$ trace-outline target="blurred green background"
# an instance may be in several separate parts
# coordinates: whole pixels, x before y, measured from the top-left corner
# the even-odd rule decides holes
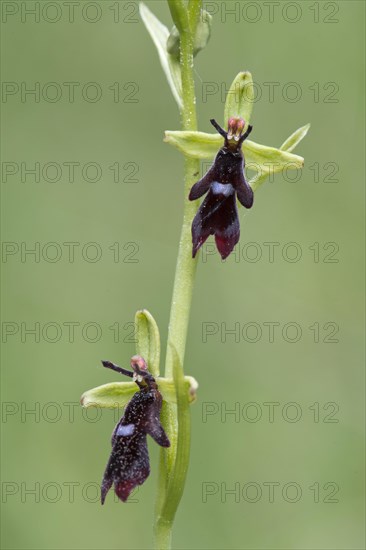
[[[295,152],[305,157],[305,168],[294,182],[280,175],[260,189],[250,213],[241,212],[241,242],[236,255],[222,263],[209,244],[200,258],[191,316],[185,370],[200,381],[198,400],[192,407],[192,450],[188,481],[175,524],[174,547],[184,549],[364,549],[363,527],[364,343],[363,295],[364,147],[364,2],[341,2],[276,2],[272,12],[267,2],[205,2],[214,17],[211,43],[196,59],[197,102],[200,130],[210,131],[209,118],[222,122],[225,91],[239,70],[251,70],[259,91],[253,114],[253,141],[278,146],[297,128],[311,121],[311,130]],[[116,503],[111,492],[104,507],[99,504],[98,488],[110,451],[110,434],[117,419],[113,411],[83,413],[78,403],[82,391],[119,378],[100,367],[102,357],[126,365],[135,350],[131,325],[136,309],[148,308],[157,320],[165,343],[183,204],[182,156],[162,141],[164,129],[179,129],[179,116],[152,43],[139,17],[136,1],[75,2],[73,17],[66,2],[2,2],[3,51],[2,230],[3,251],[2,338],[2,546],[7,549],[151,549],[151,526],[157,479],[157,446],[151,443],[152,474],[128,504]],[[172,22],[165,1],[145,3],[170,27]],[[39,176],[25,172],[39,162]],[[24,93],[29,89],[39,86],[39,96]],[[272,259],[268,243],[276,243]]]

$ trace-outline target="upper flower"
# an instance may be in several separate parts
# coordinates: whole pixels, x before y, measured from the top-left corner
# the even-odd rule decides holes
[[[291,152],[307,133],[310,123],[297,130],[278,148],[261,145],[247,139],[252,127],[249,125],[254,101],[254,93],[252,77],[249,72],[241,72],[235,78],[227,95],[224,111],[224,120],[228,121],[228,131],[223,130],[215,121],[211,121],[219,134],[190,131],[165,131],[165,140],[189,156],[201,159],[215,159],[214,163],[206,175],[192,187],[189,199],[194,200],[208,193],[198,212],[192,226],[193,256],[210,234],[215,234],[216,243],[222,258],[228,257],[239,238],[239,224],[236,209],[235,193],[243,206],[250,208],[253,202],[253,192],[271,175],[285,170],[302,168],[304,163],[303,158]],[[244,157],[246,169],[254,170],[255,175],[247,182],[244,172]],[[248,129],[243,135],[244,127]],[[226,140],[222,144],[222,137]]]
[[[189,200],[195,200],[207,193],[206,197],[199,209],[193,221],[192,226],[193,258],[198,250],[206,240],[210,234],[215,235],[216,245],[223,259],[229,255],[239,240],[240,229],[236,203],[236,196],[244,207],[251,208],[254,198],[252,189],[245,180],[244,171],[245,162],[241,146],[252,130],[252,126],[249,125],[245,133],[243,131],[245,127],[245,121],[241,118],[231,117],[228,122],[228,131],[223,130],[212,118],[211,123],[225,139],[224,145],[219,151],[212,166],[203,178],[196,183],[192,188],[189,195]]]
[[[304,163],[303,157],[293,154],[292,151],[305,136],[310,128],[310,123],[297,130],[278,148],[262,145],[247,139],[243,145],[243,150],[247,168],[256,172],[253,178],[248,181],[254,192],[271,174],[281,172],[285,169],[298,169],[303,167]],[[176,147],[185,154],[194,158],[205,159],[213,159],[218,151],[222,146],[222,139],[221,135],[202,132],[184,131],[165,131],[165,141]],[[240,72],[233,81],[227,95],[224,111],[224,120],[229,122],[232,118],[245,120],[248,125],[251,117],[254,100],[254,92],[252,76],[250,72]]]

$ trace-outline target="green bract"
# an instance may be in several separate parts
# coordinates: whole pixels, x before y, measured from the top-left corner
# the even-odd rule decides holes
[[[181,71],[179,61],[175,56],[169,54],[167,50],[167,43],[169,36],[169,31],[167,27],[161,23],[157,17],[141,2],[139,7],[141,18],[145,25],[157,49],[159,56],[161,65],[166,76],[173,95],[178,105],[179,109],[181,109],[183,104],[182,95],[182,90]]]
[[[160,514],[172,521],[173,519],[181,497],[181,493],[175,488],[184,484],[189,459],[190,447],[190,414],[188,405],[191,401],[190,395],[186,390],[186,378],[183,374],[183,369],[181,364],[175,347],[171,344],[171,348],[173,359],[173,373],[176,396],[176,414],[170,414],[169,422],[172,429],[170,431],[173,443],[167,451],[166,462],[171,464],[172,472],[166,483],[165,490],[165,497],[160,504],[162,508]],[[166,413],[167,417],[169,414],[169,409]]]
[[[183,27],[190,26],[194,32],[194,49],[193,54],[197,55],[208,43],[211,33],[212,16],[206,10],[200,10],[200,4],[195,0],[187,15],[183,4],[176,1],[168,3],[175,23],[170,33],[166,26],[157,18],[145,4],[141,3],[139,6],[141,18],[147,29],[157,49],[161,64],[174,97],[181,111],[183,105],[182,90],[182,81],[180,63],[180,33],[178,29]]]
[[[247,167],[257,173],[249,182],[254,191],[266,180],[269,175],[287,170],[300,169],[305,165],[303,157],[290,153],[307,133],[310,123],[294,132],[284,143],[280,148],[270,147],[247,140],[242,144]],[[187,131],[165,131],[165,141],[171,144],[190,157],[201,159],[213,159],[223,144],[223,139],[220,135],[201,132]],[[232,84],[227,95],[224,112],[226,128],[230,117],[243,118],[247,124],[251,116],[254,95],[252,78],[250,72],[242,72],[237,75]]]

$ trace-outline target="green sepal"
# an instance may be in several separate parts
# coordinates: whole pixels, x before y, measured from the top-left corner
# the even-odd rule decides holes
[[[116,408],[125,406],[131,399],[134,393],[139,390],[135,382],[114,382],[99,386],[84,392],[81,398],[81,406],[86,407],[96,406],[103,408]],[[155,378],[164,401],[170,404],[176,404],[177,400],[175,387],[173,379],[162,378]],[[193,403],[196,399],[196,393],[198,386],[197,380],[190,376],[184,376],[184,384],[185,390],[189,403]]]
[[[113,382],[96,387],[83,393],[80,400],[81,405],[86,408],[94,406],[102,408],[115,408],[124,407],[131,399],[138,389],[138,388],[135,382]]]
[[[218,134],[210,134],[202,132],[188,131],[166,131],[164,141],[172,145],[186,155],[194,158],[203,159],[211,159],[215,157],[218,151],[223,146],[223,138]]]
[[[260,174],[266,174],[280,172],[286,167],[291,168],[302,168],[304,161],[303,157],[272,147],[261,145],[247,139],[243,145],[243,150],[247,167],[256,171]],[[178,131],[165,131],[165,141],[177,148],[186,155],[196,158],[203,159],[211,159],[215,157],[219,149],[223,144],[223,138],[218,134],[210,134],[202,132]]]
[[[239,72],[233,81],[227,94],[224,111],[224,124],[227,129],[228,119],[232,117],[241,118],[248,124],[250,120],[253,108],[254,96],[254,92],[252,76],[250,72]]]
[[[288,137],[282,145],[281,144],[280,150],[290,152],[297,146],[306,135],[310,127],[310,123],[302,127],[301,127]],[[256,176],[255,175],[249,183],[255,191],[257,189],[267,180],[269,173],[260,173],[258,172]]]
[[[144,358],[147,363],[149,371],[155,378],[159,376],[160,360],[160,336],[157,324],[154,318],[148,310],[144,309],[136,312],[135,319],[135,323],[137,335],[136,353]]]
[[[272,147],[261,145],[249,140],[245,140],[243,149],[246,162],[246,166],[250,169],[257,171],[261,174],[266,173],[267,174],[281,172],[284,168],[293,169],[302,168],[304,163],[303,157]]]

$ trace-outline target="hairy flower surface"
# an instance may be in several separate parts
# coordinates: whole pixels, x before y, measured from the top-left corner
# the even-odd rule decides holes
[[[224,145],[219,151],[212,166],[203,178],[192,186],[189,196],[189,200],[195,200],[207,193],[206,197],[199,209],[192,223],[192,241],[193,245],[192,256],[195,257],[198,250],[210,235],[214,235],[217,247],[223,260],[229,255],[239,240],[240,234],[240,228],[236,201],[236,197],[245,208],[252,208],[254,196],[252,189],[246,181],[244,173],[245,162],[241,146],[252,130],[250,124],[244,134],[245,121],[240,118],[231,118],[228,122],[228,132],[224,131],[212,118],[211,123],[225,139]]]
[[[134,356],[131,360],[132,373],[107,361],[103,361],[104,366],[133,378],[139,388],[128,404],[122,417],[114,429],[112,436],[112,451],[103,477],[101,491],[101,501],[103,505],[107,494],[113,483],[115,492],[119,499],[125,502],[135,487],[144,483],[150,472],[150,468],[146,434],[149,434],[161,447],[169,447],[170,443],[160,422],[160,414],[162,403],[162,398],[154,377],[148,372],[146,363],[142,357]]]

